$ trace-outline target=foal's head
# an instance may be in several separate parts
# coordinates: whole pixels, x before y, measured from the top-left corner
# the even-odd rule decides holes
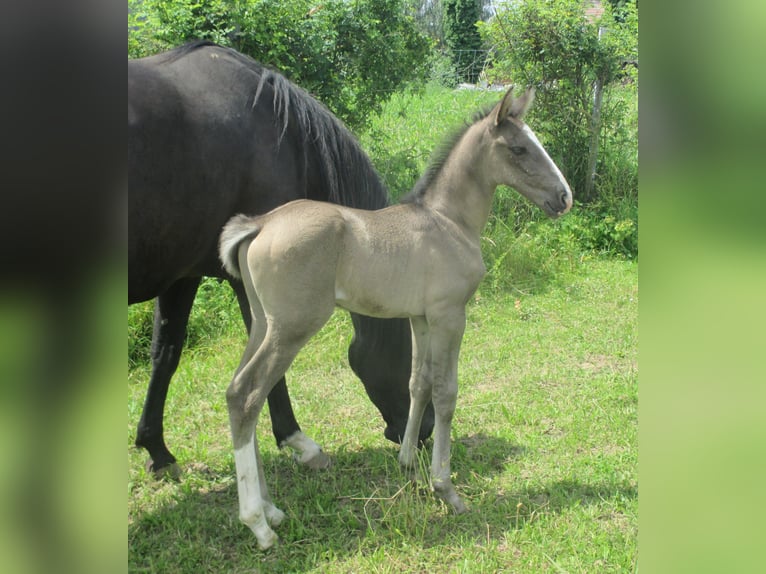
[[[488,153],[492,173],[497,175],[495,184],[504,184],[512,187],[552,217],[557,217],[567,212],[572,206],[572,192],[567,182],[538,139],[522,119],[531,106],[534,98],[534,88],[530,88],[518,98],[513,97],[511,88],[500,103],[492,110],[485,120],[488,124],[487,133],[489,138]]]

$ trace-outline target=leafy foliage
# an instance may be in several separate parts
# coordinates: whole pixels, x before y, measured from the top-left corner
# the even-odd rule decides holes
[[[427,75],[431,41],[420,31],[402,6],[403,0],[332,0],[319,4],[310,0],[129,0],[129,57],[140,57],[168,49],[195,39],[208,39],[238,50],[271,67],[278,69],[293,81],[309,91],[352,127],[360,128],[392,93],[408,82],[424,80]]]
[[[615,88],[628,83],[627,89],[637,89],[637,75],[634,68],[625,65],[637,61],[637,38],[638,22],[635,4],[629,1],[616,13],[607,2],[603,4],[605,11],[599,21],[589,22],[584,15],[584,3],[579,0],[530,0],[526,2],[502,4],[494,19],[480,25],[484,38],[494,47],[493,78],[538,87],[533,116],[544,141],[581,201],[591,202],[615,193],[628,196],[636,193],[636,188],[617,190],[596,186],[596,194],[590,197],[582,197],[586,179],[595,86],[599,81],[605,89],[604,104],[601,114],[602,137],[608,133],[610,142],[634,141],[633,124],[624,122],[626,112],[621,101],[611,98]],[[616,162],[612,164],[636,172],[637,158],[633,152],[633,163]],[[614,156],[630,154],[629,150],[606,150],[605,154]],[[610,173],[603,183],[620,176]],[[598,173],[602,176],[606,163],[602,162]]]
[[[478,29],[476,25],[481,16],[481,9],[478,0],[444,0],[444,18],[443,22],[444,30],[444,38],[447,45],[453,53],[453,58],[460,60],[466,59],[468,63],[461,67],[462,80],[471,83],[475,83],[481,70],[483,62],[483,52],[481,60],[476,57],[482,47],[482,40]]]
[[[512,189],[501,187],[496,191],[492,214],[483,235],[484,256],[489,272],[486,282],[492,287],[509,288],[508,277],[512,277],[513,285],[523,284],[525,290],[535,290],[544,277],[552,277],[563,269],[572,269],[584,255],[593,253],[630,259],[638,256],[638,212],[636,156],[637,142],[636,92],[632,85],[617,85],[609,101],[609,113],[621,117],[618,125],[605,129],[603,134],[601,176],[601,193],[597,199],[587,204],[576,198],[573,210],[560,220],[552,221]],[[429,156],[447,134],[469,118],[475,110],[498,101],[500,93],[477,90],[454,90],[431,84],[421,93],[402,92],[395,95],[371,121],[366,131],[361,134],[361,142],[382,175],[394,199],[409,191],[428,164]],[[540,135],[540,123],[533,107],[529,124]],[[547,134],[545,147],[550,151],[551,135]]]

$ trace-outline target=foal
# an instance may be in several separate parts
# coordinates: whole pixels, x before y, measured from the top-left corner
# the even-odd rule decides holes
[[[466,510],[450,479],[450,427],[456,403],[458,355],[465,326],[465,307],[486,272],[480,249],[480,234],[489,216],[495,188],[502,183],[513,187],[553,218],[569,211],[573,195],[563,176],[522,118],[535,97],[532,88],[515,100],[510,89],[490,112],[479,116],[427,172],[403,203],[372,212],[307,200],[293,201],[259,217],[235,216],[223,229],[218,250],[226,270],[243,280],[253,316],[253,324],[246,350],[226,395],[233,438],[241,521],[252,529],[261,548],[269,548],[278,538],[271,528],[281,522],[285,515],[271,502],[264,477],[255,428],[268,393],[289,367],[297,353],[331,316],[335,305],[363,315],[386,318],[405,317],[410,319],[413,347],[409,416],[399,456],[402,466],[414,467],[421,417],[430,398],[434,401],[435,421],[431,473],[434,492],[460,513]]]

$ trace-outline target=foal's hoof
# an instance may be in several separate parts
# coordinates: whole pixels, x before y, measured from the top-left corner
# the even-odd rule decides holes
[[[457,500],[449,502],[451,505],[455,514],[462,514],[467,512],[468,510],[466,506],[463,501],[458,497]]]
[[[151,473],[155,478],[159,479],[168,478],[175,481],[180,481],[182,471],[179,465],[175,462],[172,463],[159,468],[155,468],[154,462],[151,458],[146,461],[145,468],[147,473]]]
[[[260,529],[258,532],[254,531],[258,545],[261,550],[267,550],[275,545],[279,541],[278,537],[274,531],[267,527],[266,529]]]
[[[264,510],[268,524],[272,527],[278,527],[282,523],[286,516],[282,511],[272,504],[264,504]]]
[[[468,509],[463,501],[453,488],[449,487],[447,488],[434,486],[434,493],[441,499],[451,507],[455,514],[464,514]]]
[[[299,463],[313,470],[321,470],[329,468],[331,465],[331,459],[322,451],[320,450],[304,461],[301,457],[295,456]]]

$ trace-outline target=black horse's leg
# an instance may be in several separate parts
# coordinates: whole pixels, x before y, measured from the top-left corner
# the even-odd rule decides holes
[[[408,418],[410,401],[409,380],[411,371],[412,351],[411,333],[409,321],[405,319],[378,319],[351,313],[352,320],[355,332],[348,351],[349,362],[352,369],[362,382],[369,397],[378,409],[387,424],[384,433],[385,437],[395,443],[400,443],[404,434]],[[422,419],[418,441],[423,442],[432,434],[434,423],[434,415],[433,404],[429,401]]]
[[[293,411],[286,383],[286,379],[282,377],[268,395],[269,412],[274,436],[279,449],[288,446],[295,450],[299,461],[312,468],[323,468],[329,465],[329,458],[324,454],[319,446],[302,432]],[[236,294],[244,322],[248,331],[251,329],[252,317],[244,286],[240,281],[230,280],[230,283]]]
[[[151,352],[153,365],[149,386],[141,418],[138,426],[135,444],[148,450],[150,457],[146,467],[156,473],[169,472],[174,478],[180,474],[175,458],[166,447],[163,436],[163,413],[170,380],[178,365],[183,345],[190,312],[201,278],[184,278],[176,282],[155,300],[154,323]]]

